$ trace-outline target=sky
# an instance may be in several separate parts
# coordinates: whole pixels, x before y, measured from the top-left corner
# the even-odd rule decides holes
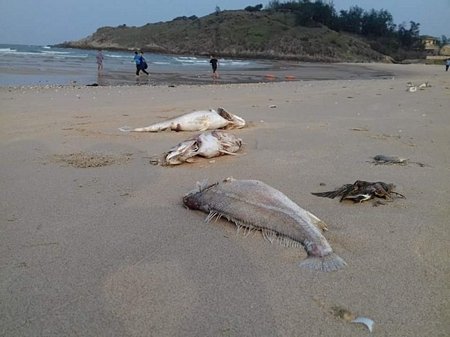
[[[262,4],[266,6],[269,0],[157,0],[0,0],[0,43],[42,45],[53,44],[81,39],[95,32],[100,26],[116,26],[124,24],[128,26],[141,26],[145,24],[171,20],[177,17],[195,15],[199,17],[212,13],[218,7],[222,10],[242,9],[250,5]],[[420,24],[420,34],[425,35],[431,35],[439,38],[443,35],[450,39],[450,0],[333,0],[335,10],[347,9],[356,5],[366,10],[374,9],[378,10],[385,9],[391,13],[395,24],[406,23],[408,29],[410,20]]]

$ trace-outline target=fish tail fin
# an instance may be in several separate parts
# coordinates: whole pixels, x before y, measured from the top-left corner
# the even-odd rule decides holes
[[[120,127],[119,130],[123,132],[129,132],[133,131],[133,128],[132,128],[128,126],[122,126],[124,127]]]
[[[135,128],[130,131],[139,132],[154,132],[155,130],[151,127],[142,127],[138,128]]]
[[[318,257],[310,256],[300,263],[299,266],[302,268],[323,271],[325,272],[336,271],[343,268],[347,265],[345,261],[335,253],[331,253],[323,257]]]
[[[153,127],[148,127],[132,128],[128,126],[125,126],[118,129],[123,132],[152,132],[159,131],[159,129],[151,128]],[[162,128],[161,130],[163,130]]]

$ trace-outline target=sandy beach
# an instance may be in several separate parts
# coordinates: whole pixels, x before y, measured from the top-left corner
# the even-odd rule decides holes
[[[66,86],[0,88],[1,215],[0,220],[0,336],[333,336],[448,336],[450,332],[450,206],[450,75],[440,66],[370,64],[371,70],[394,75],[389,78],[216,85],[106,86],[102,87]],[[258,232],[245,237],[225,220],[205,224],[206,214],[183,208],[182,197],[204,179],[215,182],[231,176],[237,179],[258,179],[274,187],[328,224],[329,230],[324,234],[336,253],[349,264],[343,270],[327,273],[298,268],[298,263],[306,258],[305,250],[267,243]],[[241,137],[246,144],[238,156],[225,156],[172,167],[151,166],[149,159],[191,136],[192,132],[124,133],[117,129],[122,126],[140,127],[191,111],[221,107],[246,119],[248,127],[230,132]],[[407,197],[379,205],[369,201],[357,204],[313,196],[311,192],[326,191],[359,180],[393,182],[397,192]],[[376,322],[371,334],[364,325],[348,323],[336,313],[345,309]],[[373,165],[370,158],[378,154],[395,155],[411,159],[408,165]],[[415,92],[406,91],[408,81],[418,84],[428,81],[431,86]]]

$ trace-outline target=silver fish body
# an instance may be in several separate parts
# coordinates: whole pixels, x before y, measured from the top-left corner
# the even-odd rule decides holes
[[[200,186],[198,190],[188,193],[183,199],[184,205],[191,209],[199,210],[208,213],[206,221],[210,221],[216,217],[223,217],[233,222],[238,226],[261,231],[264,237],[271,242],[275,240],[286,240],[303,245],[309,257],[301,262],[300,266],[305,268],[324,271],[333,271],[343,268],[347,263],[335,254],[318,227],[324,224],[321,220],[311,213],[303,209],[281,192],[258,180],[237,180],[229,178],[222,182],[207,186]]]
[[[408,163],[408,159],[407,158],[403,158],[396,156],[392,156],[384,155],[380,154],[373,157],[373,162],[376,164],[396,164],[405,165]]]
[[[207,131],[186,140],[173,147],[166,153],[154,158],[150,162],[153,164],[159,164],[163,166],[176,165],[191,161],[193,157],[198,156],[207,158],[211,158],[226,154],[233,154],[241,148],[242,144],[242,140],[234,135],[224,131],[215,130],[213,131]]]
[[[158,132],[166,130],[181,131],[202,131],[218,129],[226,129],[243,128],[246,124],[245,120],[238,116],[228,112],[224,108],[219,108],[216,110],[204,110],[191,112],[168,120],[150,125],[146,127],[135,128],[125,127],[119,128],[120,131],[127,132]]]

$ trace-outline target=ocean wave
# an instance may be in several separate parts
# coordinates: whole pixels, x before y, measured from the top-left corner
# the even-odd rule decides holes
[[[16,49],[6,48],[0,48],[0,53],[14,53],[18,51]]]
[[[47,54],[62,55],[66,55],[70,54],[70,52],[58,51],[50,51],[44,50],[40,53]]]

